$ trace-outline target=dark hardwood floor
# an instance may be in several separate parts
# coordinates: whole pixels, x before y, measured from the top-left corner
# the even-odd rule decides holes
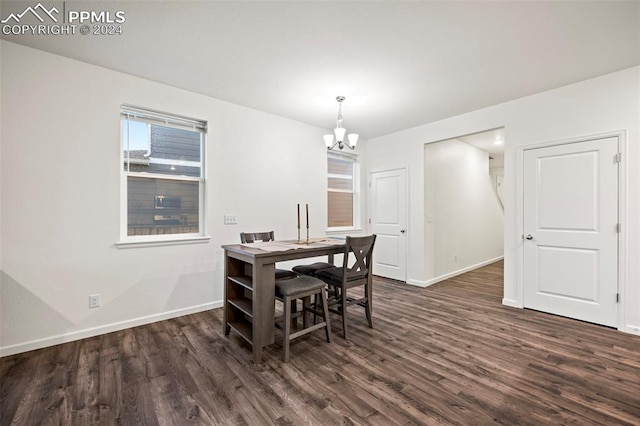
[[[368,329],[363,311],[352,307],[349,342],[341,338],[339,316],[333,319],[334,343],[327,344],[322,330],[292,342],[290,363],[282,364],[279,344],[267,348],[262,365],[253,365],[249,347],[237,336],[223,337],[220,309],[0,359],[0,425],[72,424],[227,424],[232,425],[305,424],[501,424],[516,425],[605,424],[609,425],[640,424],[640,338],[595,325],[536,312],[501,306],[503,263],[499,262],[422,290],[380,278],[374,281],[374,329]]]

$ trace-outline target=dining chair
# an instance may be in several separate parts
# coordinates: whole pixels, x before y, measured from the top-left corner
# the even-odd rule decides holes
[[[283,362],[288,362],[290,355],[290,343],[293,339],[312,332],[321,328],[325,328],[327,342],[331,343],[331,331],[327,296],[324,282],[316,278],[308,276],[300,276],[292,279],[282,280],[276,280],[276,287],[275,292],[276,298],[283,302],[284,315],[281,317],[283,321],[281,326],[283,341]],[[296,324],[294,317],[298,317],[302,315],[303,319],[303,328],[292,333],[292,324]],[[310,312],[314,314],[314,320],[319,314],[323,319],[322,323],[314,321],[311,325],[309,316]],[[293,311],[298,299],[302,300],[302,312],[297,312]],[[310,302],[312,295],[316,302],[313,306]],[[321,299],[320,306],[318,306],[318,295]],[[276,318],[276,325],[280,319]],[[321,308],[320,312],[317,308]]]
[[[328,286],[329,295],[328,302],[330,310],[341,315],[343,322],[343,338],[348,339],[347,316],[347,307],[355,305],[364,307],[369,327],[373,329],[372,314],[372,255],[376,238],[376,234],[368,236],[358,237],[347,236],[346,241],[342,267],[335,267],[324,269],[316,273],[316,277],[325,282]],[[362,297],[354,298],[347,295],[349,290],[357,287],[363,287]],[[349,266],[351,257],[352,253],[354,260],[353,264]]]
[[[275,241],[274,231],[269,231],[267,232],[263,232],[249,233],[241,232],[240,235],[241,243],[244,244],[258,242]],[[276,268],[275,273],[275,280],[282,280],[294,278],[298,276],[296,273],[288,270],[280,269]]]

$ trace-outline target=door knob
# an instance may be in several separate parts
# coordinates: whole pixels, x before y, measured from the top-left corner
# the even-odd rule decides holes
[[[404,234],[404,233],[407,231],[403,229],[401,230],[399,231]]]
[[[527,240],[532,240],[533,238],[534,237],[530,234],[526,235],[524,238]]]

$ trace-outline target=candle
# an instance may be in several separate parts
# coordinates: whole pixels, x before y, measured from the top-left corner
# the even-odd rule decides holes
[[[306,204],[306,220],[307,228],[309,228],[309,211],[308,204]]]
[[[300,229],[300,205],[298,202],[297,207],[297,228]]]

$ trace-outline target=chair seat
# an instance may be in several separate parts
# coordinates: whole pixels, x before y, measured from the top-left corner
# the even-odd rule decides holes
[[[300,276],[295,278],[286,280],[280,280],[276,281],[275,289],[276,291],[276,296],[282,298],[286,296],[293,297],[299,294],[307,293],[307,292],[324,288],[325,284],[324,282],[316,278],[308,276]]]
[[[298,276],[296,273],[288,270],[280,269],[275,269],[275,279],[278,280],[285,280],[295,278]]]
[[[333,267],[331,268],[322,270],[317,273],[316,277],[320,279],[329,284],[341,285],[343,278],[343,267]]]
[[[308,265],[298,265],[291,268],[297,273],[303,275],[312,276],[316,276],[317,273],[323,270],[336,267],[334,265],[326,262],[318,262]]]

